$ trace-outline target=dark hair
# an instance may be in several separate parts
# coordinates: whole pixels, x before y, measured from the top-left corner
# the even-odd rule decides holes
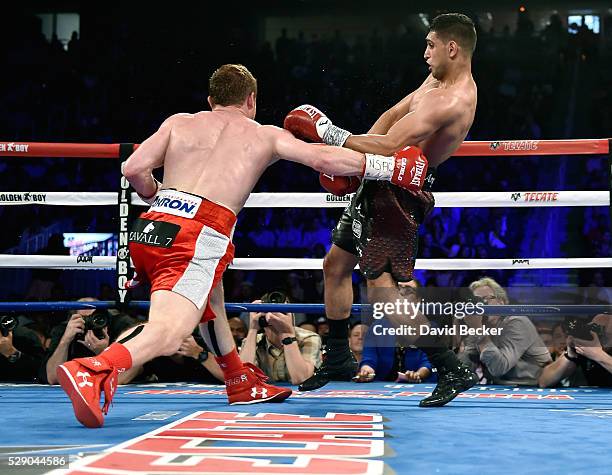
[[[227,64],[218,68],[212,75],[209,82],[209,94],[214,104],[223,106],[236,105],[241,105],[251,92],[257,93],[257,81],[251,73],[245,66],[238,64]]]
[[[476,47],[477,37],[475,27],[473,21],[466,15],[458,13],[448,13],[436,16],[431,23],[429,31],[433,31],[445,42],[453,40],[471,56]]]

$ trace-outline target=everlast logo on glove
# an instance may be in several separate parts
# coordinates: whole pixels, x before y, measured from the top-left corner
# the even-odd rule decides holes
[[[321,116],[321,112],[317,109],[312,106],[308,105],[303,105],[299,107],[298,106],[297,110],[301,110],[307,113],[310,117],[314,119],[317,115]]]
[[[411,176],[413,177],[410,184],[420,187],[421,185],[423,173],[424,169],[425,169],[426,163],[424,159],[420,157],[418,157],[414,166],[411,170]]]
[[[177,235],[180,230],[180,226],[175,224],[161,221],[155,221],[137,218],[129,234],[129,241],[152,246],[166,248],[171,247]]]

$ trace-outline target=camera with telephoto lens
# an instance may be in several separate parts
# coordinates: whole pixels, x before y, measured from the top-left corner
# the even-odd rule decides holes
[[[17,318],[12,315],[2,315],[0,318],[0,332],[3,337],[8,337],[9,332],[11,332],[17,326],[18,322]]]
[[[264,294],[261,299],[262,303],[283,304],[287,302],[287,296],[284,292],[280,291],[274,291]],[[266,320],[265,315],[261,315],[258,322],[261,329],[269,325]]]
[[[97,339],[101,340],[105,338],[105,335],[103,329],[108,326],[109,318],[109,314],[107,310],[99,309],[90,315],[83,317],[84,323],[84,332],[77,335],[77,340],[83,340],[85,333],[90,330],[93,332]]]
[[[590,322],[583,318],[573,317],[568,317],[565,321],[563,326],[567,334],[577,339],[588,341],[594,340],[591,332],[594,332],[601,340],[605,334],[603,326]]]

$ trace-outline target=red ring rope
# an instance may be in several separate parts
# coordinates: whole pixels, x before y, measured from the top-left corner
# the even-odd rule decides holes
[[[610,150],[609,145],[609,139],[577,139],[573,140],[512,140],[464,142],[453,156],[514,156],[537,155],[581,155],[608,154]],[[119,144],[50,143],[30,142],[0,142],[0,156],[50,157],[107,158],[119,158]]]

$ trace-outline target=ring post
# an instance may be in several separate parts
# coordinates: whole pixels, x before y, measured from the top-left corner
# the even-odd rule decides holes
[[[129,303],[130,297],[129,293],[125,285],[129,278],[128,273],[130,270],[130,261],[128,243],[129,216],[131,205],[131,188],[129,183],[120,170],[120,181],[118,201],[118,242],[116,266],[117,287],[116,290],[116,304],[119,308],[123,308]],[[134,144],[128,143],[120,144],[119,153],[119,168],[121,171],[121,166],[134,151]]]

